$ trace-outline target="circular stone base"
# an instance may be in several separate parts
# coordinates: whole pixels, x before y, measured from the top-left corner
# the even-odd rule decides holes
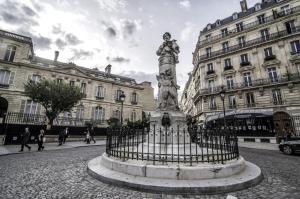
[[[251,187],[259,183],[263,178],[260,168],[253,164],[249,162],[245,161],[244,170],[234,175],[222,178],[205,179],[193,180],[188,180],[166,179],[136,176],[123,173],[113,170],[109,169],[103,165],[102,156],[96,158],[89,161],[88,166],[88,173],[93,177],[103,182],[115,185],[132,188],[142,191],[167,193],[172,194],[210,194],[223,193],[235,191]]]

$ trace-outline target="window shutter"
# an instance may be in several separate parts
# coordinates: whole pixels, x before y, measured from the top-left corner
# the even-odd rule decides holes
[[[106,94],[106,88],[104,86],[103,89],[104,90],[103,93],[103,98],[105,98]]]
[[[138,104],[139,100],[139,96],[136,92],[136,101]]]
[[[40,115],[41,107],[40,103],[39,105],[38,103],[37,108],[36,114],[39,115]]]
[[[25,109],[25,106],[26,100],[21,100],[21,102],[20,113],[24,113]]]
[[[102,119],[104,122],[105,118],[105,108],[102,108]]]
[[[95,96],[98,97],[98,86],[96,86],[95,91]]]
[[[95,117],[95,107],[92,107],[92,113],[91,116],[93,120]]]
[[[16,72],[10,72],[10,75],[9,84],[12,85],[14,81],[15,73]]]
[[[117,100],[117,94],[118,90],[116,90],[114,94],[114,100]]]

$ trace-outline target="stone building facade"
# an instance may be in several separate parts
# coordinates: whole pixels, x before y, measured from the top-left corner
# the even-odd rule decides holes
[[[300,0],[263,0],[254,6],[248,9],[246,0],[242,0],[241,5],[242,11],[233,13],[232,15],[222,20],[218,20],[214,23],[208,24],[200,33],[196,47],[193,56],[194,69],[192,73],[192,77],[185,88],[194,88],[195,95],[188,95],[188,89],[184,91],[190,99],[184,101],[192,101],[196,107],[192,113],[199,122],[207,121],[223,117],[223,101],[220,95],[220,91],[225,90],[224,104],[227,115],[245,114],[270,115],[274,116],[274,120],[278,117],[283,117],[296,116],[300,114],[300,17]]]
[[[73,63],[65,63],[58,61],[59,52],[55,51],[55,56],[53,60],[46,59],[36,56],[33,51],[33,44],[31,38],[5,31],[0,30],[0,114],[2,117],[4,112],[16,112],[32,114],[43,114],[43,110],[41,106],[33,102],[24,95],[24,84],[28,81],[38,81],[43,78],[52,80],[61,81],[74,85],[79,86],[81,90],[87,96],[69,113],[64,113],[59,117],[78,119],[84,119],[98,121],[98,125],[105,126],[105,121],[112,117],[120,118],[121,110],[120,95],[123,91],[126,96],[124,104],[123,119],[128,119],[132,121],[142,120],[142,111],[146,112],[155,110],[154,91],[150,82],[145,82],[138,84],[134,79],[126,77],[115,75],[111,73],[111,65],[107,66],[104,72],[79,66]]]

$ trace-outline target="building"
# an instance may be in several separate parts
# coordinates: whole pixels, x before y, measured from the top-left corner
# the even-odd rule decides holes
[[[270,132],[280,134],[294,123],[299,123],[300,107],[300,11],[300,0],[265,0],[248,9],[246,0],[242,0],[241,5],[241,12],[236,12],[226,18],[207,25],[200,33],[193,57],[194,69],[192,73],[192,80],[188,81],[186,88],[195,88],[195,95],[186,95],[190,97],[184,101],[192,101],[197,108],[190,111],[199,122],[224,122],[223,105],[223,100],[227,125],[242,121],[241,127],[250,130],[265,129]],[[220,95],[220,90],[225,92],[224,99]],[[300,129],[294,129],[297,133]]]
[[[43,107],[24,96],[24,84],[28,81],[38,81],[43,78],[66,82],[80,87],[81,92],[85,94],[85,98],[70,112],[63,113],[56,122],[63,122],[67,125],[72,125],[71,121],[92,120],[101,126],[106,126],[105,121],[112,117],[121,118],[121,108],[120,95],[123,91],[126,96],[124,104],[123,118],[135,121],[142,119],[142,111],[150,111],[155,110],[154,91],[150,82],[145,82],[138,84],[134,79],[126,77],[115,75],[111,73],[111,65],[107,66],[104,72],[79,66],[73,63],[65,63],[58,61],[59,55],[58,51],[55,52],[54,60],[51,60],[39,57],[34,54],[32,39],[28,37],[1,30],[0,31],[0,116],[3,117],[3,113],[8,112],[14,112],[30,114],[43,114]]]

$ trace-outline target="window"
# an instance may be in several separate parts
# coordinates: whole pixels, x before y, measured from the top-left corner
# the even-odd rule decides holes
[[[228,58],[224,60],[225,68],[229,68],[232,67],[231,62],[231,60],[232,59]]]
[[[24,111],[25,114],[37,114],[37,112],[38,104],[35,102],[31,100],[27,100],[26,103]]]
[[[31,78],[31,81],[36,82],[36,83],[40,81],[41,77],[40,75],[34,74],[33,74]]]
[[[216,21],[216,26],[220,26],[221,25],[221,21],[219,20]]]
[[[274,67],[270,68],[268,68],[268,75],[271,82],[278,82],[278,78],[276,68]]]
[[[252,93],[246,93],[246,101],[247,107],[255,107],[255,101],[254,94]]]
[[[241,36],[243,37],[239,37],[238,40],[239,46],[242,48],[246,46],[245,36]]]
[[[117,118],[120,122],[121,118],[121,112],[119,110],[115,110],[113,113],[113,118]]]
[[[269,57],[273,56],[272,47],[271,47],[264,49],[265,57]]]
[[[86,94],[86,83],[81,83],[81,86],[80,91],[82,94]]]
[[[16,50],[16,46],[8,45],[5,53],[4,60],[4,61],[13,62],[15,55]]]
[[[289,14],[291,10],[290,11],[290,6],[288,5],[284,5],[286,6],[282,6],[281,9],[281,10],[285,15]]]
[[[299,40],[295,40],[297,41],[292,41],[291,44],[292,54],[295,54],[300,53],[300,44]]]
[[[230,89],[234,89],[234,81],[232,76],[227,76],[226,78],[227,88]]]
[[[211,57],[211,47],[207,48],[206,49],[206,54],[207,58]]]
[[[297,63],[296,66],[299,76],[300,74],[300,63]]]
[[[75,86],[75,81],[71,81],[69,82],[70,86]]]
[[[234,21],[235,20],[238,18],[238,13],[234,13],[232,16]]]
[[[225,43],[222,43],[223,52],[227,52],[229,49],[229,43],[227,42],[223,42]]]
[[[96,99],[104,99],[105,95],[105,88],[102,86],[97,86],[96,93]]]
[[[208,24],[207,26],[207,30],[210,30],[211,28],[211,24]]]
[[[244,83],[245,87],[249,87],[252,86],[252,82],[251,73],[249,72],[247,72],[243,74],[244,76]]]
[[[249,63],[248,56],[248,54],[243,54],[239,57],[241,57],[241,63]]]
[[[208,65],[207,63],[207,71],[213,71],[214,70],[213,67],[213,63],[209,63]]]
[[[4,86],[9,85],[11,73],[9,70],[0,70],[0,87],[1,85]]]
[[[138,96],[136,92],[133,92],[131,96],[131,103],[133,104],[137,104],[138,102]]]
[[[239,32],[243,31],[243,22],[236,24],[236,28],[237,32]]]
[[[92,116],[93,120],[97,120],[104,121],[105,119],[105,109],[101,107],[97,106],[99,107],[94,107],[92,111],[93,111]]]
[[[236,108],[236,99],[234,95],[230,95],[229,97],[228,95],[229,105],[229,109],[233,109]]]
[[[222,37],[226,37],[228,34],[228,30],[229,29],[225,28],[221,30]]]
[[[287,33],[290,34],[294,33],[296,30],[294,20],[290,21],[289,21],[285,23]]]
[[[122,90],[117,90],[116,93],[116,101],[121,101],[120,97],[123,92]]]
[[[281,94],[280,89],[275,89],[273,90],[272,91],[273,104],[275,105],[279,105],[283,104],[282,98]]]
[[[269,33],[268,29],[265,29],[261,30],[261,37],[262,41],[265,41],[269,39]]]
[[[211,40],[211,35],[209,34],[210,35],[206,35],[206,41],[210,42]]]
[[[76,119],[79,120],[83,119],[84,117],[84,105],[80,104],[82,105],[77,106],[76,115]]]
[[[261,5],[262,4],[258,3],[256,4],[255,5],[255,11],[257,11],[261,9]]]
[[[258,16],[257,17],[259,25],[260,24],[266,23],[265,22],[265,15],[263,14]]]
[[[62,79],[58,78],[57,81],[57,83],[62,83],[64,81]]]
[[[216,110],[217,109],[216,104],[216,102],[215,97],[211,97],[209,102],[209,106],[210,110]]]
[[[131,116],[131,121],[134,122],[137,120],[137,115],[135,111],[132,111]]]
[[[214,80],[209,80],[208,83],[208,87],[210,92],[213,92],[214,90],[215,85]]]

